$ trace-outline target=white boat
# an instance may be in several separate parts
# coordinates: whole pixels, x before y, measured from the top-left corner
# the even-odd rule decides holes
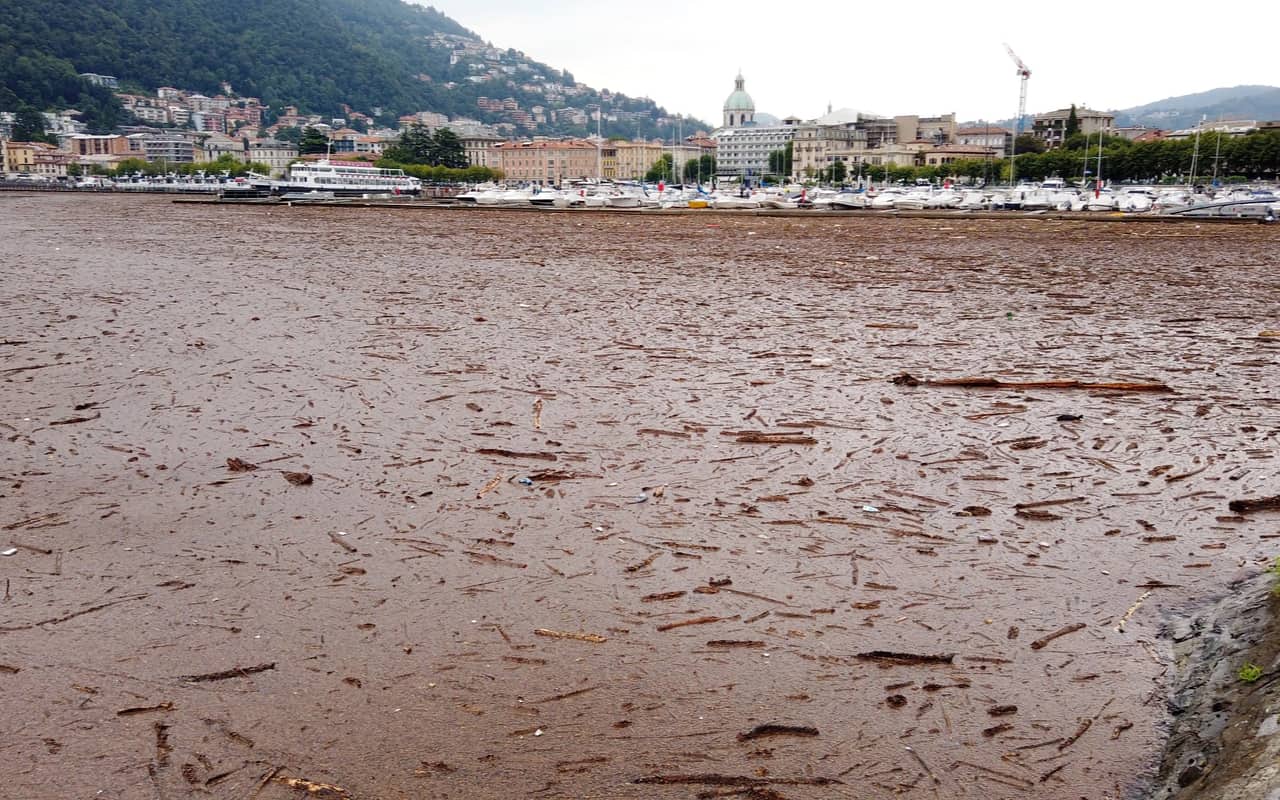
[[[1050,208],[1050,195],[1042,189],[1037,188],[1022,192],[1020,208],[1025,211],[1042,211]]]
[[[1095,189],[1095,192],[1087,198],[1086,207],[1088,211],[1115,211],[1117,208],[1117,200],[1113,192],[1108,188],[1104,188],[1099,190]]]
[[[798,198],[794,199],[782,194],[769,194],[759,197],[760,207],[776,209],[796,209],[801,207]]]
[[[896,202],[907,194],[905,190],[897,187],[888,187],[883,189],[871,199],[870,206],[872,209],[885,210],[896,208]]]
[[[1148,189],[1131,187],[1124,190],[1117,197],[1117,209],[1124,212],[1135,213],[1146,212],[1152,210],[1154,198]]]
[[[641,206],[641,196],[623,193],[606,195],[605,200],[606,207],[627,209],[638,208]]]
[[[1005,193],[1004,198],[1003,208],[1008,209],[1019,209],[1023,207],[1023,202],[1026,197],[1039,189],[1038,184],[1022,182],[1018,184],[1012,189]]]
[[[952,189],[944,189],[931,197],[926,201],[925,208],[930,209],[950,209],[959,208],[964,196]]]
[[[969,190],[964,192],[957,207],[966,210],[981,210],[987,208],[989,202],[985,193],[977,190]]]
[[[865,209],[870,207],[870,202],[865,193],[844,191],[838,193],[830,199],[830,205],[833,210],[842,210]]]
[[[418,195],[421,191],[421,181],[398,168],[390,169],[376,167],[371,165],[320,160],[315,162],[296,162],[290,166],[286,178],[272,183],[272,191],[277,194],[314,191],[331,192],[336,196],[358,196],[383,193],[394,195]]]
[[[902,195],[895,200],[894,205],[894,210],[923,210],[931,199],[932,195],[931,191],[924,189],[915,189]]]
[[[1048,192],[1049,209],[1061,212],[1075,210],[1076,203],[1079,203],[1079,196],[1077,192],[1071,189],[1064,189],[1066,188]]]
[[[717,209],[755,209],[760,207],[759,201],[751,197],[743,197],[725,194],[725,195],[716,194],[711,197],[710,202],[711,207]]]

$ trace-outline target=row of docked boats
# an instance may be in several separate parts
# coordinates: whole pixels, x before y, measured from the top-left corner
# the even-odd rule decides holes
[[[637,209],[654,208],[775,209],[938,211],[1107,212],[1277,217],[1280,213],[1280,199],[1272,190],[1241,188],[1206,191],[1175,187],[1126,186],[1074,189],[1052,178],[1041,183],[1023,183],[1011,188],[916,187],[892,186],[862,190],[811,189],[797,186],[759,189],[749,192],[707,191],[701,187],[651,187],[639,184],[591,184],[565,188],[480,186],[456,196],[455,202],[484,206],[519,207]]]
[[[854,189],[809,188],[800,186],[719,189],[710,191],[700,186],[584,181],[557,187],[482,185],[456,195],[454,202],[479,206],[572,209],[786,209],[912,211],[983,211],[1156,213],[1198,216],[1253,216],[1272,220],[1280,215],[1280,200],[1273,190],[1244,187],[1214,189],[1140,186],[1072,188],[1056,178],[1037,183],[1022,183],[1012,188],[917,185]],[[272,180],[253,174],[222,195],[269,193],[293,200],[419,195],[422,182],[401,170],[326,160],[293,163],[284,179]]]

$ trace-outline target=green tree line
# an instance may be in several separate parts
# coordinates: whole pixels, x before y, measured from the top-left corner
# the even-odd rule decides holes
[[[1194,139],[1168,139],[1137,142],[1121,137],[1102,136],[1102,177],[1106,182],[1179,183],[1190,181],[1193,157],[1197,182],[1207,182],[1216,173],[1220,181],[1275,180],[1280,177],[1280,131],[1258,131],[1242,136],[1210,132],[1202,135],[1197,155]],[[920,178],[936,181],[957,177],[972,182],[996,182],[1009,178],[1009,159],[965,159],[937,166],[860,165],[853,163],[806,175],[802,179],[836,183],[861,177],[878,183],[914,180]],[[1018,152],[1016,176],[1020,180],[1039,181],[1051,176],[1079,182],[1096,180],[1098,165],[1098,136],[1086,138],[1082,133],[1067,138],[1062,148],[1037,152]]]

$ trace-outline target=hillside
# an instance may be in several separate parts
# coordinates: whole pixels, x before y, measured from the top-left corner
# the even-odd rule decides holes
[[[514,100],[519,109],[603,106],[620,133],[654,135],[664,111],[648,99],[606,94],[578,84],[567,73],[529,59],[517,51],[493,49],[449,17],[433,9],[392,0],[266,0],[254,4],[221,0],[48,0],[42,3],[10,3],[0,19],[0,87],[0,109],[22,102],[40,108],[77,106],[95,128],[110,127],[121,113],[103,90],[95,90],[75,76],[88,71],[117,76],[123,85],[152,91],[161,85],[217,94],[226,81],[238,95],[258,97],[276,109],[293,104],[305,112],[340,116],[342,104],[385,120],[424,109],[489,122],[517,122],[527,133],[587,133],[581,114],[537,125],[495,102],[481,109],[479,99]]]
[[[1147,127],[1171,130],[1194,127],[1203,117],[1211,121],[1220,119],[1280,120],[1280,87],[1248,85],[1233,87],[1224,87],[1197,93],[1168,98],[1132,108],[1110,111],[1116,115],[1116,126],[1143,125]],[[1015,120],[1009,118],[995,121],[965,121],[961,126],[992,125],[1011,128]],[[1024,130],[1030,130],[1033,112],[1025,118]]]
[[[1115,112],[1118,125],[1143,125],[1156,128],[1173,129],[1192,127],[1203,118],[1210,120],[1225,119],[1244,119],[1263,120],[1280,119],[1280,87],[1247,85],[1220,88],[1198,93],[1168,98],[1144,105]]]

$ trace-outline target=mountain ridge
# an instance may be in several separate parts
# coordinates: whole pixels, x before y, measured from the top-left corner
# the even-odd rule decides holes
[[[1114,114],[1116,126],[1141,126],[1164,129],[1181,129],[1193,127],[1203,118],[1209,121],[1221,119],[1269,120],[1280,119],[1280,87],[1260,85],[1241,85],[1232,87],[1223,87],[1171,97],[1124,109],[1108,109],[1107,113]],[[1010,118],[987,123],[979,121],[966,122],[962,125],[990,124],[1008,128],[1013,126],[1014,120]],[[1031,114],[1024,123],[1024,130],[1030,130]]]

